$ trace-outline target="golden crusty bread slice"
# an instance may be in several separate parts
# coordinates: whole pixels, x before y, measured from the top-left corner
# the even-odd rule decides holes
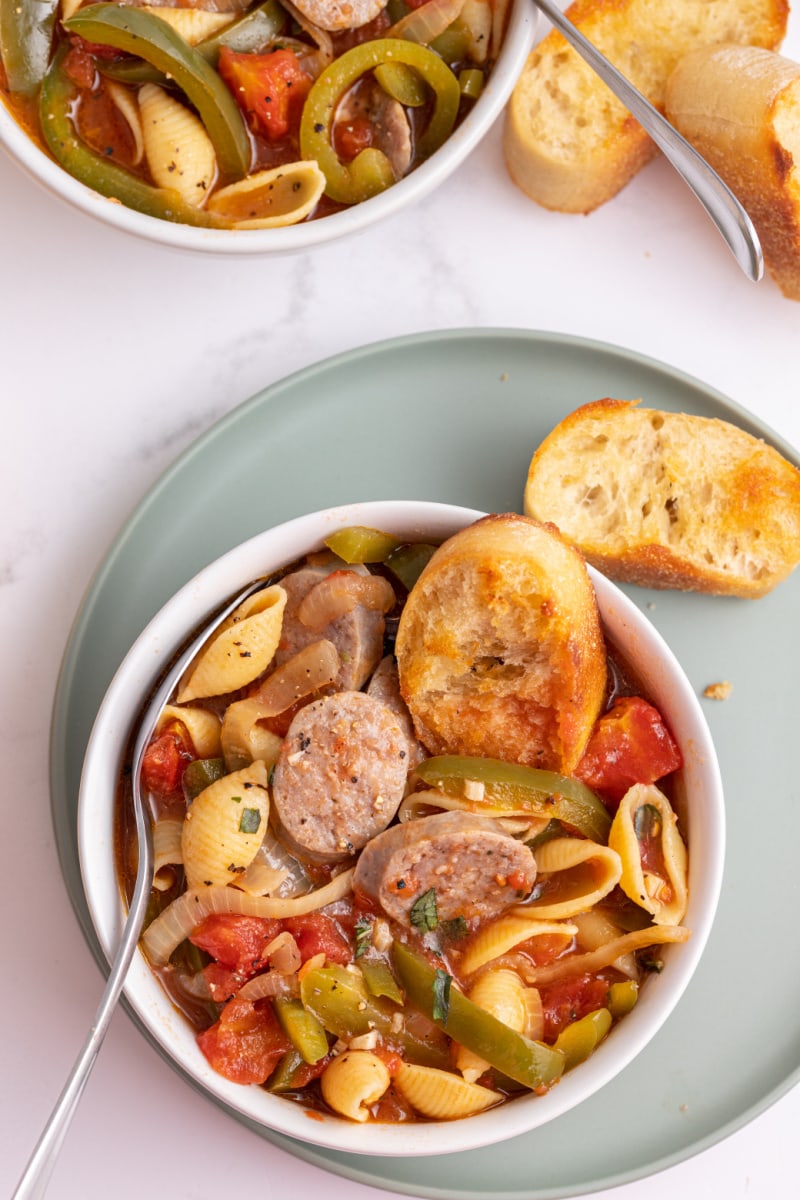
[[[492,757],[567,773],[578,763],[604,701],[606,678],[605,647],[594,590],[583,559],[553,527],[516,514],[488,515],[450,538],[434,554],[409,595],[400,620],[396,644],[401,692],[411,713],[419,739],[430,752]]]
[[[525,490],[524,511],[537,518],[554,522],[590,563],[612,578],[654,588],[673,588],[752,598],[766,594],[800,563],[800,471],[767,444],[726,421],[638,407],[639,401],[604,399],[580,407],[557,426],[533,454]]]
[[[547,209],[586,214],[613,197],[657,152],[655,144],[617,98],[555,29],[530,54],[507,108],[504,131],[504,153],[510,177],[527,195]],[[566,15],[656,107],[663,110],[665,84],[678,59],[696,47],[724,41],[777,48],[785,35],[788,12],[787,0],[574,0]]]
[[[800,301],[800,65],[765,49],[726,44],[691,52],[679,61],[666,86],[666,109],[669,119],[714,167],[742,203],[757,227],[767,267],[785,296]]]

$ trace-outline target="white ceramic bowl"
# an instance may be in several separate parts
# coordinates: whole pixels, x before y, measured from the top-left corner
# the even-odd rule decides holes
[[[361,1126],[332,1116],[311,1120],[302,1106],[256,1087],[231,1084],[211,1069],[197,1047],[192,1029],[177,1012],[140,955],[135,956],[126,986],[126,998],[164,1055],[217,1101],[270,1128],[315,1144],[361,1154],[424,1155],[452,1152],[497,1142],[538,1127],[574,1107],[616,1076],[649,1042],[678,1002],[701,957],[712,924],[721,882],[724,847],[724,811],[717,760],[700,704],[674,656],[638,608],[610,582],[592,572],[606,634],[618,646],[671,727],[685,758],[677,799],[690,847],[690,902],[685,924],[693,931],[687,943],[664,947],[665,971],[649,979],[636,1006],[589,1059],[544,1096],[526,1095],[485,1113],[453,1122]],[[334,529],[360,523],[416,540],[441,540],[483,514],[472,510],[430,502],[383,502],[350,505],[301,517],[251,538],[204,569],[172,598],[153,619],[125,657],[104,698],[91,735],[82,776],[78,819],[81,869],[89,910],[105,954],[113,956],[125,917],[115,864],[113,799],[124,749],[142,700],[188,634],[242,586],[315,550]]]
[[[108,200],[69,175],[27,136],[0,100],[0,144],[24,168],[48,190],[84,212],[115,227],[155,242],[181,249],[228,255],[255,255],[303,250],[364,229],[423,197],[445,180],[459,165],[486,134],[504,106],[521,71],[532,44],[537,15],[531,0],[513,0],[509,25],[500,55],[483,91],[470,113],[438,151],[401,181],[374,198],[335,214],[284,228],[244,231],[202,229],[150,217]]]

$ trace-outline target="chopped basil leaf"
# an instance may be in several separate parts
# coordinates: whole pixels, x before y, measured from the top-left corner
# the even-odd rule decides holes
[[[440,922],[440,929],[445,938],[452,940],[458,940],[466,936],[468,932],[468,928],[467,923],[464,917],[460,916]]]
[[[256,833],[260,827],[261,821],[261,814],[257,808],[245,808],[242,812],[239,825],[239,831],[248,834]]]
[[[449,1002],[452,977],[441,968],[437,968],[432,986],[434,996],[432,1014],[434,1021],[439,1021],[446,1024],[449,1011]]]
[[[438,922],[438,917],[435,890],[431,888],[419,896],[410,909],[409,917],[412,925],[421,930],[430,931],[436,929]]]
[[[371,943],[372,939],[372,921],[367,917],[362,917],[357,920],[355,927],[355,958],[361,957],[365,952]]]

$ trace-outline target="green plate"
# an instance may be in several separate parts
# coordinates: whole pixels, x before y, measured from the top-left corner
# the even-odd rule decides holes
[[[553,425],[579,404],[601,397],[644,398],[649,406],[725,418],[770,441],[796,464],[798,454],[733,403],[692,378],[629,351],[565,336],[521,331],[463,330],[401,339],[351,352],[294,375],[243,404],[197,441],[149,493],[117,538],[86,595],[67,647],[55,700],[51,758],[52,813],[65,881],[88,942],[102,962],[86,908],[77,859],[76,810],[81,762],[94,715],[115,669],[137,634],[166,599],[202,566],[245,538],[289,517],[334,504],[369,499],[415,498],[451,502],[493,511],[519,510],[530,452]],[[423,1160],[361,1157],[315,1148],[258,1127],[254,1131],[288,1152],[342,1176],[384,1189],[449,1200],[548,1200],[613,1186],[675,1163],[719,1140],[787,1091],[800,1075],[800,957],[789,949],[784,918],[794,907],[800,834],[800,778],[796,756],[797,680],[800,676],[800,571],[769,596],[754,602],[627,588],[673,647],[699,694],[713,681],[731,680],[734,692],[725,702],[704,701],[727,791],[728,857],[719,916],[697,974],[671,1019],[643,1054],[600,1093],[546,1127],[495,1147]]]

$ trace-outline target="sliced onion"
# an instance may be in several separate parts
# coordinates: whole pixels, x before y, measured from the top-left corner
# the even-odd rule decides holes
[[[322,687],[333,683],[339,673],[341,661],[336,647],[326,638],[305,647],[272,673],[252,697],[243,703],[251,703],[258,711],[258,719],[277,716],[305,697]]]
[[[439,36],[460,16],[465,0],[429,0],[424,5],[409,12],[392,26],[384,36],[391,38],[401,38],[424,45],[428,45]]]
[[[217,885],[185,892],[168,906],[149,926],[142,937],[143,947],[154,965],[165,965],[178,945],[209,915],[219,913],[232,913],[281,919],[305,914],[319,909],[348,895],[352,887],[353,867],[336,876],[325,886],[303,896],[284,898],[271,898],[249,895],[233,887]]]
[[[290,975],[282,974],[275,970],[270,970],[252,978],[236,992],[237,998],[247,999],[253,1001],[264,998],[270,998],[278,996],[286,996],[293,997],[299,995],[300,985],[296,974]]]
[[[272,968],[280,974],[287,975],[296,974],[301,964],[301,957],[296,940],[292,934],[287,931],[282,931],[262,950],[262,958],[269,961]]]
[[[384,613],[389,612],[397,602],[394,590],[388,580],[378,575],[361,575],[348,570],[331,572],[309,590],[298,607],[297,616],[302,624],[315,631],[320,631],[331,623],[359,606]]]

